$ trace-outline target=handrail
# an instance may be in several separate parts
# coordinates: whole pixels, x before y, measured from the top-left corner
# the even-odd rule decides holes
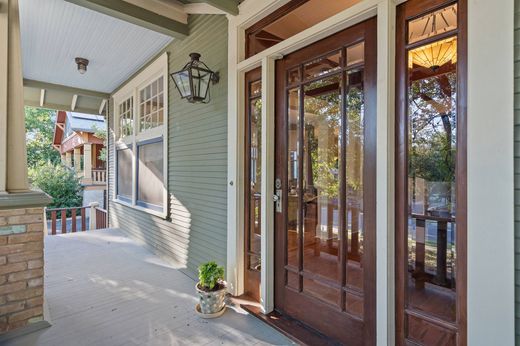
[[[51,235],[56,235],[58,231],[57,226],[57,220],[60,220],[61,225],[61,234],[65,234],[69,232],[74,233],[79,231],[83,232],[89,230],[101,229],[107,227],[107,211],[98,207],[99,203],[93,201],[89,206],[65,208],[54,208],[46,209],[46,215],[50,213],[51,227]],[[89,224],[87,228],[87,215],[86,210],[90,208],[89,219]],[[68,226],[69,218],[67,218],[67,213],[70,213],[70,229]],[[78,230],[78,209],[79,211],[79,217],[80,227]]]

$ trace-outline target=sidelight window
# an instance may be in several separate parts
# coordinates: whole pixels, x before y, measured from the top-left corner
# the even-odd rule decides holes
[[[465,134],[460,126],[462,114],[460,91],[463,82],[459,62],[464,57],[460,55],[460,26],[458,22],[459,3],[453,3],[413,18],[405,23],[406,42],[403,47],[401,70],[407,76],[401,92],[405,93],[405,103],[398,105],[398,127],[403,128],[399,152],[403,149],[406,155],[400,158],[398,173],[407,178],[398,179],[403,186],[398,186],[398,199],[407,202],[397,206],[398,218],[398,270],[404,271],[404,279],[398,297],[399,310],[397,319],[402,319],[404,330],[401,335],[412,343],[456,345],[461,324],[461,289],[465,284],[463,275],[465,263],[460,253],[464,246],[461,235],[466,230],[459,225],[466,212],[459,203],[464,184],[463,167],[459,167],[461,138]],[[401,6],[399,11],[407,11],[406,6]]]

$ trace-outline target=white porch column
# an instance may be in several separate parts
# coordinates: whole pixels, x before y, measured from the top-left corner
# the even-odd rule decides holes
[[[75,170],[77,173],[81,172],[81,148],[77,147],[79,148],[74,148],[74,166]]]
[[[65,165],[70,168],[71,166],[72,168],[72,154],[70,151],[65,153]]]
[[[21,61],[20,28],[18,4],[18,0],[0,0],[0,192],[25,192],[29,191],[27,172],[24,113],[23,84],[23,79]]]
[[[64,153],[60,155],[61,159],[61,163],[64,165],[66,165],[66,154]]]
[[[83,162],[84,170],[83,168],[84,174],[83,183],[88,184],[92,183],[92,144],[88,143],[84,144],[83,148],[84,152],[83,155],[84,157]]]

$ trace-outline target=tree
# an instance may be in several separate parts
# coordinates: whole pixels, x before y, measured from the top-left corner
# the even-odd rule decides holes
[[[32,185],[40,189],[52,197],[53,201],[49,206],[49,208],[59,208],[78,207],[82,205],[82,191],[83,189],[74,171],[60,164],[54,164],[50,162],[47,162],[29,169],[29,178]]]
[[[54,120],[56,112],[49,110],[29,107],[25,107],[25,120],[27,147],[27,157],[28,167],[32,168],[47,162],[51,162],[53,164],[58,164],[60,161],[60,155],[58,151],[53,148]]]
[[[108,161],[107,160],[107,153],[106,149],[107,143],[107,132],[106,128],[102,129],[101,129],[94,125],[95,136],[100,139],[103,140],[103,147],[100,151],[98,158],[100,160],[104,162]]]

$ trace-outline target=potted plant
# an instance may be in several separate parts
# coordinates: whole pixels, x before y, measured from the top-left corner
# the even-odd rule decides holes
[[[201,317],[210,318],[217,317],[223,314],[225,310],[225,298],[227,286],[224,280],[224,268],[213,261],[210,261],[199,266],[199,281],[196,286],[199,297],[199,303],[196,310],[203,316]]]

